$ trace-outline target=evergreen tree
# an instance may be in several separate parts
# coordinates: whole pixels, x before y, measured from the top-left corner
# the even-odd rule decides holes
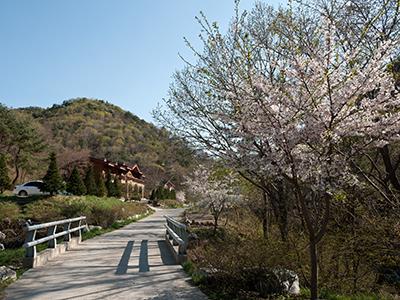
[[[68,192],[74,195],[84,195],[86,192],[86,188],[84,183],[77,168],[75,167],[74,167],[70,176],[68,180],[66,189],[67,191]]]
[[[97,193],[95,194],[99,197],[104,197],[107,193],[107,192],[104,180],[102,173],[98,172],[96,172],[96,176],[95,176],[97,188]]]
[[[10,179],[8,175],[8,171],[5,156],[2,154],[0,154],[0,193],[2,193],[7,189],[10,187]]]
[[[49,157],[50,162],[49,165],[47,172],[43,179],[43,191],[45,192],[49,192],[51,196],[52,195],[53,195],[63,188],[63,182],[58,169],[56,158],[56,153],[52,152]]]
[[[176,193],[175,189],[172,189],[171,192],[171,199],[176,200]]]
[[[114,193],[113,195],[114,197],[119,198],[122,196],[122,185],[120,181],[117,177],[114,178],[113,187]]]
[[[115,193],[114,188],[114,186],[111,173],[108,171],[107,170],[106,175],[105,185],[107,192],[107,196],[109,197],[113,197]]]
[[[133,187],[132,195],[132,199],[136,200],[140,200],[139,195],[138,185],[137,187],[136,183]]]
[[[97,195],[97,190],[95,178],[93,168],[91,165],[89,165],[86,171],[84,182],[86,187],[86,194],[89,195]]]
[[[160,190],[161,190],[161,194],[160,199],[168,199],[168,195],[169,191],[163,187],[161,187]]]

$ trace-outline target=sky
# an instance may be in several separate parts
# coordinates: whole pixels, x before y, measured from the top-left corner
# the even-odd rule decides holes
[[[195,45],[199,45],[200,28],[195,18],[202,10],[210,20],[218,22],[222,29],[226,29],[234,11],[234,0],[71,0],[65,1],[43,0],[0,0],[0,102],[11,108],[33,106],[48,107],[72,98],[85,97],[105,100],[128,110],[147,121],[153,122],[151,112],[167,95],[173,73],[184,65],[178,53],[193,61],[191,53],[184,43],[183,36]],[[240,4],[241,10],[250,10],[256,0],[242,0]],[[270,0],[269,4],[277,6],[280,0]]]

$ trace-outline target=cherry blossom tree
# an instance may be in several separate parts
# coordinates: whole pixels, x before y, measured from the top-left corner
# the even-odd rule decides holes
[[[198,200],[196,206],[209,210],[214,219],[214,225],[213,232],[216,233],[218,226],[218,222],[223,212],[227,209],[238,203],[241,199],[240,192],[238,188],[238,182],[234,175],[230,171],[222,170],[213,170],[201,166],[193,172],[192,176],[188,178],[185,184],[190,192],[198,196]]]
[[[291,183],[300,206],[309,236],[310,246],[312,299],[317,298],[317,245],[324,235],[329,220],[330,206],[335,196],[344,184],[358,184],[358,179],[354,174],[359,167],[354,159],[361,150],[387,144],[391,141],[399,138],[399,127],[400,115],[397,109],[400,105],[400,97],[393,91],[394,83],[391,74],[386,71],[386,67],[395,51],[396,42],[388,41],[380,43],[371,59],[366,62],[359,58],[360,50],[344,51],[333,24],[327,21],[320,28],[321,36],[312,53],[305,55],[301,53],[292,57],[290,64],[285,61],[276,65],[278,72],[282,74],[280,80],[272,81],[261,74],[253,73],[256,90],[249,86],[239,95],[228,94],[232,101],[240,103],[242,108],[235,116],[241,125],[236,131],[247,140],[249,136],[256,140],[262,140],[265,146],[265,155],[260,160],[267,170]],[[310,208],[311,203],[324,212],[321,217]]]
[[[390,1],[372,7],[361,1],[335,1],[326,6],[323,1],[312,1],[287,10],[276,10],[259,4],[250,15],[236,13],[228,33],[224,37],[216,24],[209,24],[205,18],[199,20],[203,30],[204,52],[198,52],[193,49],[199,60],[176,74],[167,103],[168,111],[159,115],[159,119],[166,126],[185,137],[214,156],[218,156],[237,169],[248,179],[263,190],[273,199],[274,191],[280,190],[276,182],[285,182],[291,186],[309,237],[311,280],[311,299],[318,299],[318,275],[317,246],[325,234],[330,218],[331,206],[344,186],[368,183],[375,188],[385,201],[393,201],[360,167],[356,159],[363,152],[383,146],[399,139],[400,103],[392,75],[387,69],[388,64],[398,55],[398,3]],[[349,31],[348,24],[354,26],[356,35]]]

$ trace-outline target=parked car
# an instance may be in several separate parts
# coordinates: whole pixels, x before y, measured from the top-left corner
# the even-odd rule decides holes
[[[45,195],[49,193],[44,192],[40,191],[43,186],[43,181],[38,180],[36,181],[30,181],[20,185],[17,185],[14,190],[13,193],[18,196],[23,197],[34,195]]]

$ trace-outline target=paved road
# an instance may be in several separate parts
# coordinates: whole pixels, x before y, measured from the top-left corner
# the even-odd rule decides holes
[[[70,299],[150,299],[154,300],[187,299],[202,300],[207,298],[200,290],[189,283],[186,275],[180,265],[176,265],[164,241],[164,213],[173,217],[180,214],[183,210],[176,209],[172,210],[159,210],[151,216],[123,228],[86,241],[76,248],[61,255],[46,265],[28,271],[17,281],[6,289],[6,299],[49,299],[53,300]]]

